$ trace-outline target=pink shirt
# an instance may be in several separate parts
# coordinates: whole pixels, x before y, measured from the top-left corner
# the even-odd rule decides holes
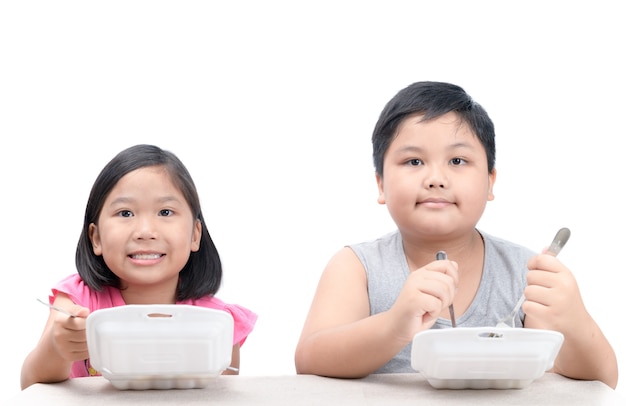
[[[105,286],[101,292],[94,291],[86,285],[78,274],[72,274],[59,282],[53,287],[49,302],[52,303],[59,292],[68,295],[74,303],[88,308],[92,311],[107,308],[126,305],[119,289],[108,286]],[[258,316],[250,310],[238,305],[228,304],[213,296],[208,296],[198,299],[181,301],[176,303],[203,307],[225,311],[231,314],[234,320],[234,332],[233,343],[243,344],[255,325]],[[74,362],[71,373],[69,378],[82,377],[97,374],[89,365],[88,360]]]

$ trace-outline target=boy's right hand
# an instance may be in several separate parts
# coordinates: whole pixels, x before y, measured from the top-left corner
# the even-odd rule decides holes
[[[410,273],[399,296],[390,311],[396,315],[395,320],[397,334],[410,341],[417,332],[430,328],[441,314],[453,301],[458,283],[458,265],[455,261],[445,260],[436,260]]]

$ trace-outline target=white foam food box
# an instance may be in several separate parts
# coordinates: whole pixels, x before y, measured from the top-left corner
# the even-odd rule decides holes
[[[564,339],[562,334],[555,331],[524,328],[465,327],[427,330],[417,333],[413,338],[411,352],[411,365],[413,369],[420,372],[433,387],[440,389],[519,389],[527,387],[534,380],[540,377],[553,366]]]
[[[91,366],[99,372],[118,389],[177,389],[205,387],[230,366],[232,356],[234,321],[229,312],[189,305],[127,305],[94,311],[86,318],[86,332]]]

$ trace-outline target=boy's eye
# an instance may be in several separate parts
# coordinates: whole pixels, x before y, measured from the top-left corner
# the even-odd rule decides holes
[[[417,166],[422,165],[422,161],[419,159],[412,159],[408,161],[408,164],[411,166]]]
[[[466,161],[464,159],[460,158],[454,158],[450,160],[450,162],[451,164],[456,166],[457,165],[461,165],[465,163]]]
[[[173,211],[169,209],[161,209],[159,213],[160,216],[169,216],[173,215]]]
[[[118,215],[122,217],[129,217],[133,216],[133,213],[131,211],[127,210],[121,210]]]

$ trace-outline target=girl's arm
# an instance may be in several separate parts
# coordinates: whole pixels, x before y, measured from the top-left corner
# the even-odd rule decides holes
[[[240,344],[238,343],[233,346],[230,367],[233,369],[227,369],[223,371],[222,375],[239,375],[240,359]]]
[[[24,389],[35,383],[47,383],[63,381],[69,378],[73,361],[88,359],[85,325],[89,309],[76,305],[65,295],[59,294],[56,299],[54,305],[66,309],[81,317],[71,317],[55,310],[51,310],[42,334],[36,346],[26,357],[21,370],[21,388]]]

